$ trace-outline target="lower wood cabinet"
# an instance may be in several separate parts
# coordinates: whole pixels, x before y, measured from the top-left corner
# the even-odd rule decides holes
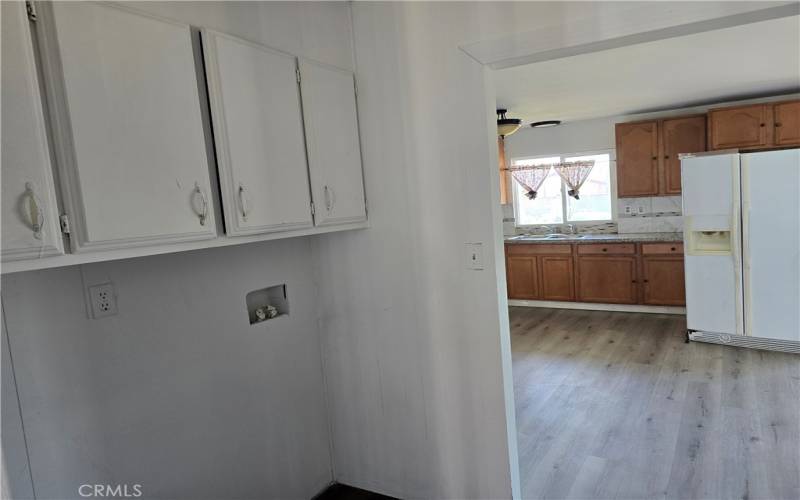
[[[683,256],[683,245],[679,242],[655,242],[651,243],[563,244],[506,244],[508,298],[522,300],[572,301],[617,304],[637,304],[671,306],[685,306],[685,294]]]
[[[574,285],[573,258],[570,256],[540,256],[539,260],[541,272],[541,297],[543,300],[566,301],[574,300]]]
[[[630,256],[581,256],[577,258],[578,264],[577,280],[578,286],[578,300],[585,302],[635,304],[637,300],[636,257]]]
[[[508,294],[509,298],[533,300],[539,298],[538,277],[538,263],[536,257],[526,256],[509,256],[507,259],[507,278]]]
[[[681,306],[685,304],[685,288],[684,261],[682,256],[660,255],[645,255],[642,259],[643,293],[642,302],[649,305],[658,305]]]

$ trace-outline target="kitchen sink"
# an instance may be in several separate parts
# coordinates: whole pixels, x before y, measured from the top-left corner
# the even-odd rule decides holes
[[[510,238],[510,240],[567,240],[567,239],[571,240],[582,239],[586,235],[575,235],[571,234],[553,233],[555,234],[531,235],[521,235]]]

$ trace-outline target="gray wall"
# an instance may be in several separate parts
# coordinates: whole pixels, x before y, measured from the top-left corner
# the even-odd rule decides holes
[[[290,240],[10,275],[3,279],[3,300],[30,457],[32,476],[38,498],[77,498],[80,483],[140,483],[146,498],[308,498],[332,480],[316,313],[317,306],[308,238]],[[251,326],[246,313],[245,294],[253,289],[286,282],[291,306],[291,316]],[[107,280],[114,282],[118,295],[119,315],[96,320],[87,319],[83,283]]]

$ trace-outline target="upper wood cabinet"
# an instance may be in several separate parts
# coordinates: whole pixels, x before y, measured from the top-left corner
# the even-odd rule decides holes
[[[134,12],[123,7],[87,2],[52,2],[54,29],[45,31],[44,63],[54,90],[52,102],[62,180],[66,183],[65,204],[72,221],[71,241],[74,251],[120,248],[212,238],[217,236],[196,71],[189,26]]]
[[[649,196],[655,195],[659,193],[658,143],[658,121],[648,121],[646,122],[618,123],[615,128],[616,136],[616,155],[617,187],[618,197]]]
[[[710,110],[708,114],[709,122],[709,128],[708,132],[710,149],[721,149],[755,147],[763,147],[768,145],[770,141],[770,132],[772,121],[769,104],[756,104],[752,105],[715,109]]]
[[[1,141],[2,159],[2,258],[3,262],[63,254],[63,245],[60,231],[51,163],[30,29],[24,2],[0,2],[2,25],[1,89],[2,129]]]
[[[787,102],[779,103],[773,105],[774,139],[775,145],[780,146],[800,145],[800,101],[791,101]]]
[[[662,182],[659,194],[669,195],[681,193],[681,167],[679,154],[706,151],[706,119],[705,115],[662,120],[661,125]]]
[[[226,232],[235,235],[250,234],[307,227],[313,225],[296,60],[293,56],[213,31],[204,30],[202,34],[206,73],[209,90]]]
[[[680,194],[681,190],[679,154],[706,151],[706,115],[699,115],[641,122],[623,123],[616,124],[617,162],[617,175],[618,197],[630,197]]]
[[[315,209],[315,225],[327,225],[357,222],[366,220],[366,212],[354,80],[352,72],[308,60],[300,59],[301,91],[311,185],[311,191]]]

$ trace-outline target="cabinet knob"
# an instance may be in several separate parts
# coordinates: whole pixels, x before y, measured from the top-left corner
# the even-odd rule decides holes
[[[780,127],[783,125],[780,123],[775,123],[775,127]]]
[[[32,182],[27,182],[25,185],[25,191],[23,196],[27,198],[27,206],[30,222],[30,226],[33,232],[33,237],[36,239],[41,239],[44,225],[44,212],[42,209],[42,204],[35,192],[35,188]]]
[[[644,283],[648,283],[650,281],[646,279],[643,280]]]
[[[192,207],[198,217],[200,225],[205,225],[208,214],[208,202],[204,191],[200,187],[196,181],[192,194]]]
[[[608,249],[606,248],[602,248],[603,253],[604,252],[607,252]]]
[[[631,283],[637,283],[637,280],[631,280]]]
[[[657,156],[653,156],[652,159],[653,160],[657,160]]]
[[[765,127],[765,123],[761,123],[760,126],[761,127]]]
[[[676,251],[676,247],[671,247],[671,251]]]
[[[665,159],[669,159],[671,157],[669,155],[665,155],[664,157]]]

